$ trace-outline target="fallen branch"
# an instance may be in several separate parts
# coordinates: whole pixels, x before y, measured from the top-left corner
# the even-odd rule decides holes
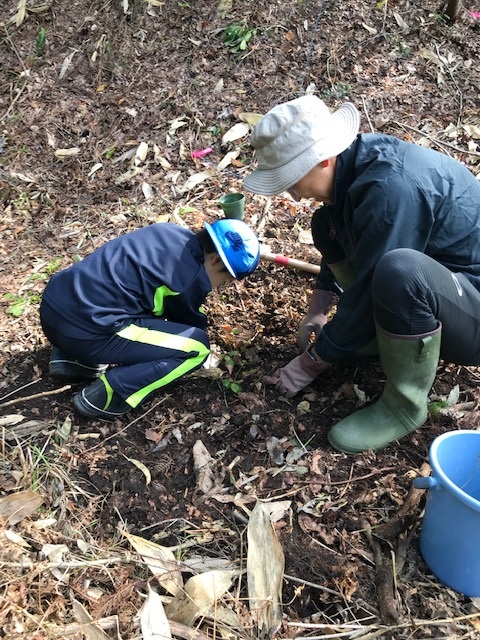
[[[209,640],[209,636],[201,632],[196,629],[175,621],[168,620],[168,624],[169,624],[172,635],[177,636],[186,640]]]
[[[418,627],[447,627],[453,623],[459,622],[463,622],[480,619],[480,611],[475,613],[452,617],[433,620],[429,620],[413,618],[406,622],[390,626],[376,624],[368,625],[353,622],[349,623],[337,624],[331,622],[325,623],[309,623],[284,621],[286,626],[312,630],[317,629],[331,631],[347,631],[351,633],[359,630],[364,638],[367,632],[377,632],[382,629],[385,634],[396,630],[413,628],[414,630]],[[326,636],[323,634],[317,638],[334,637],[338,637],[338,635],[332,636]],[[316,637],[308,635],[309,640],[315,640]],[[379,635],[370,637],[381,637]]]
[[[337,596],[342,599],[344,598],[343,594],[339,592],[324,586],[307,581],[293,576],[284,574],[284,578],[293,582],[299,583],[309,587],[324,591],[329,594]]]
[[[424,494],[424,489],[416,489],[412,485],[402,505],[395,515],[387,522],[375,527],[372,533],[377,537],[390,542],[396,538],[413,524],[417,517],[417,509],[421,498]],[[430,473],[431,469],[429,463],[424,463],[420,469],[420,476],[427,477]]]
[[[270,197],[268,197],[265,203],[264,208],[256,226],[257,235],[262,231],[269,217],[269,210],[271,207],[272,201]]]
[[[464,149],[458,147],[450,143],[437,139],[425,132],[410,126],[404,123],[401,123],[397,121],[390,121],[390,123],[402,128],[412,131],[421,135],[429,140],[441,148],[442,146],[447,147],[453,150],[466,155],[476,157],[480,157],[480,153],[471,151]]]
[[[50,391],[42,392],[28,396],[25,396],[5,402],[0,404],[0,408],[1,408],[28,401],[44,397],[62,393],[63,392],[71,389],[71,385],[66,385],[58,389],[55,389]]]
[[[398,624],[399,616],[397,601],[395,594],[394,565],[392,554],[389,548],[385,554],[381,546],[381,541],[373,538],[370,524],[366,521],[363,528],[371,547],[375,563],[375,581],[377,589],[379,609],[382,621],[386,624]]]
[[[353,482],[356,482],[367,479],[371,477],[387,471],[398,470],[398,466],[392,466],[390,467],[386,467],[378,469],[369,473],[365,475],[353,477],[344,480],[329,482],[325,482],[325,485],[332,486],[336,486]]]
[[[378,526],[373,529],[369,523],[365,523],[364,531],[372,549],[375,565],[376,582],[379,606],[382,621],[387,624],[397,623],[399,618],[398,604],[396,596],[395,581],[396,575],[405,560],[407,548],[407,540],[399,537],[414,523],[418,515],[418,506],[424,491],[412,486],[400,508],[392,518],[387,522]],[[429,463],[423,463],[419,472],[422,477],[428,476],[431,470]],[[390,542],[398,538],[398,565],[397,563]]]

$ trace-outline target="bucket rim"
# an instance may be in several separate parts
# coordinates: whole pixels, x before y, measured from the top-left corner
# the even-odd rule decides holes
[[[445,473],[438,463],[438,450],[444,441],[451,438],[467,435],[478,437],[480,442],[480,431],[474,430],[458,430],[447,432],[435,438],[430,448],[429,456],[431,467],[440,483],[465,504],[480,513],[480,501],[475,499],[455,484]],[[479,466],[480,464],[480,446],[479,448]]]

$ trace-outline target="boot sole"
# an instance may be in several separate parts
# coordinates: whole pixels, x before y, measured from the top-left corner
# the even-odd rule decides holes
[[[73,398],[73,405],[77,412],[86,417],[93,418],[98,418],[111,421],[126,414],[131,408],[130,407],[124,411],[115,413],[100,409],[91,404],[84,396],[82,392],[75,394]]]

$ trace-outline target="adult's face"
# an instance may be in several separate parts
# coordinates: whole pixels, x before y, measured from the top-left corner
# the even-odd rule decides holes
[[[333,201],[333,195],[336,159],[332,158],[317,165],[299,181],[288,190],[288,192],[294,200],[298,202],[303,199],[313,199],[318,202],[323,202],[330,205]]]

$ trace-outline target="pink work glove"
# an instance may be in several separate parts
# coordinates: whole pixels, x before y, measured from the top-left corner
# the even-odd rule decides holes
[[[314,334],[316,338],[328,320],[327,315],[332,306],[336,303],[338,297],[332,292],[319,289],[315,289],[310,300],[307,313],[300,324],[297,334],[297,342],[301,350],[304,351],[310,343],[311,335]]]
[[[286,366],[279,369],[271,376],[265,376],[263,379],[266,384],[275,385],[276,389],[286,397],[291,398],[309,384],[320,374],[327,370],[331,365],[323,361],[317,356],[315,352],[310,356],[307,350],[289,362]]]

